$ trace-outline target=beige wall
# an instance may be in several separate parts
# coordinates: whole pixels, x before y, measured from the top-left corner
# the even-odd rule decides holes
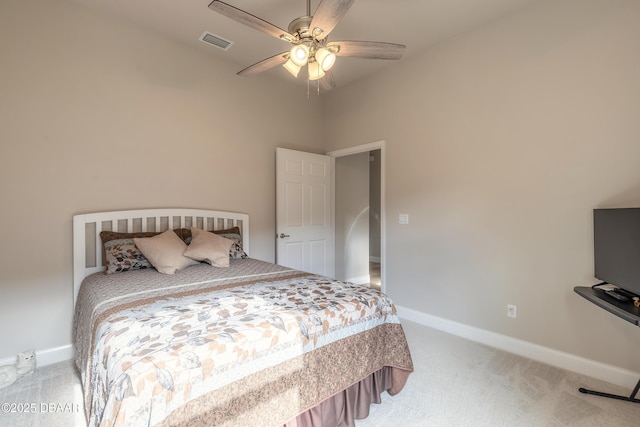
[[[210,208],[243,212],[251,215],[251,256],[274,261],[275,146],[281,146],[315,152],[324,152],[320,143],[319,102],[307,101],[305,89],[280,80],[265,83],[262,77],[247,80],[234,75],[239,66],[220,63],[201,51],[175,43],[123,23],[95,16],[81,7],[58,1],[3,0],[0,4],[0,232],[0,360],[29,348],[42,350],[70,344],[72,311],[71,223],[73,214],[97,211],[161,207]],[[312,135],[301,141],[297,135]]]
[[[326,149],[334,150],[384,139],[386,143],[387,291],[398,305],[630,370],[640,371],[640,335],[636,327],[609,314],[574,294],[573,286],[593,284],[592,208],[608,206],[640,206],[640,2],[633,0],[570,0],[547,2],[451,40],[422,55],[407,59],[366,80],[333,92],[324,98]],[[518,319],[506,318],[506,304],[517,304]],[[410,214],[409,226],[397,225],[398,213]]]

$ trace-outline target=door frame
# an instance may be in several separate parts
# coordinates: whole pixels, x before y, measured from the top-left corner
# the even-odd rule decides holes
[[[380,223],[380,240],[381,291],[386,293],[386,175],[386,166],[385,139],[373,142],[332,151],[326,153],[331,159],[331,184],[332,188],[331,201],[331,222],[334,233],[334,245],[335,243],[335,188],[336,184],[335,171],[335,164],[336,158],[367,152],[379,149],[381,161],[380,169],[380,216],[381,214]]]

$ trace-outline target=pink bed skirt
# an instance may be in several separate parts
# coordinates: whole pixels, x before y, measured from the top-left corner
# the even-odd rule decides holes
[[[381,403],[381,393],[387,391],[392,395],[397,393],[403,388],[410,373],[404,370],[387,366],[320,403],[316,406],[299,415],[294,419],[286,423],[283,427],[326,427],[330,426],[347,427],[355,427],[354,419],[363,419],[368,417],[371,403]]]

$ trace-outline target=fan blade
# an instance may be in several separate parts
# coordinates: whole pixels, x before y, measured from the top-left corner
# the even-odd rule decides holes
[[[287,56],[288,52],[283,52],[263,60],[248,67],[244,69],[237,73],[237,75],[245,76],[249,76],[254,75],[260,73],[277,66],[287,61]]]
[[[288,32],[247,12],[218,0],[214,0],[209,4],[209,8],[238,22],[279,39],[282,39],[282,36],[293,38]]]
[[[327,91],[332,89],[336,87],[336,85],[334,77],[332,72],[330,71],[326,71],[325,76],[321,78],[319,82],[320,86],[321,89]]]
[[[311,34],[318,39],[322,39],[326,38],[344,16],[352,5],[355,0],[322,0],[316,10],[310,25],[310,30]],[[322,30],[321,34],[319,35],[314,32],[317,27]]]
[[[362,41],[332,41],[327,44],[328,48],[332,46],[339,46],[339,50],[336,54],[336,56],[361,58],[368,59],[382,59],[397,60],[401,58],[407,46],[399,44],[382,42]]]

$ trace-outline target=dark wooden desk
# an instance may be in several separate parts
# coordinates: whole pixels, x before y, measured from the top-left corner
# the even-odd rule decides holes
[[[596,305],[617,316],[638,326],[640,326],[640,307],[635,307],[632,300],[622,302],[606,294],[604,291],[587,286],[579,286],[574,288],[574,291],[578,294]]]
[[[619,317],[640,327],[640,308],[634,305],[632,300],[626,301],[620,301],[615,298],[608,295],[603,291],[592,287],[582,286],[574,287],[575,292],[594,304]],[[640,380],[639,380],[629,397],[611,394],[582,388],[578,388],[581,393],[591,394],[603,397],[611,398],[636,403],[640,403],[640,399],[635,398],[640,390]]]

